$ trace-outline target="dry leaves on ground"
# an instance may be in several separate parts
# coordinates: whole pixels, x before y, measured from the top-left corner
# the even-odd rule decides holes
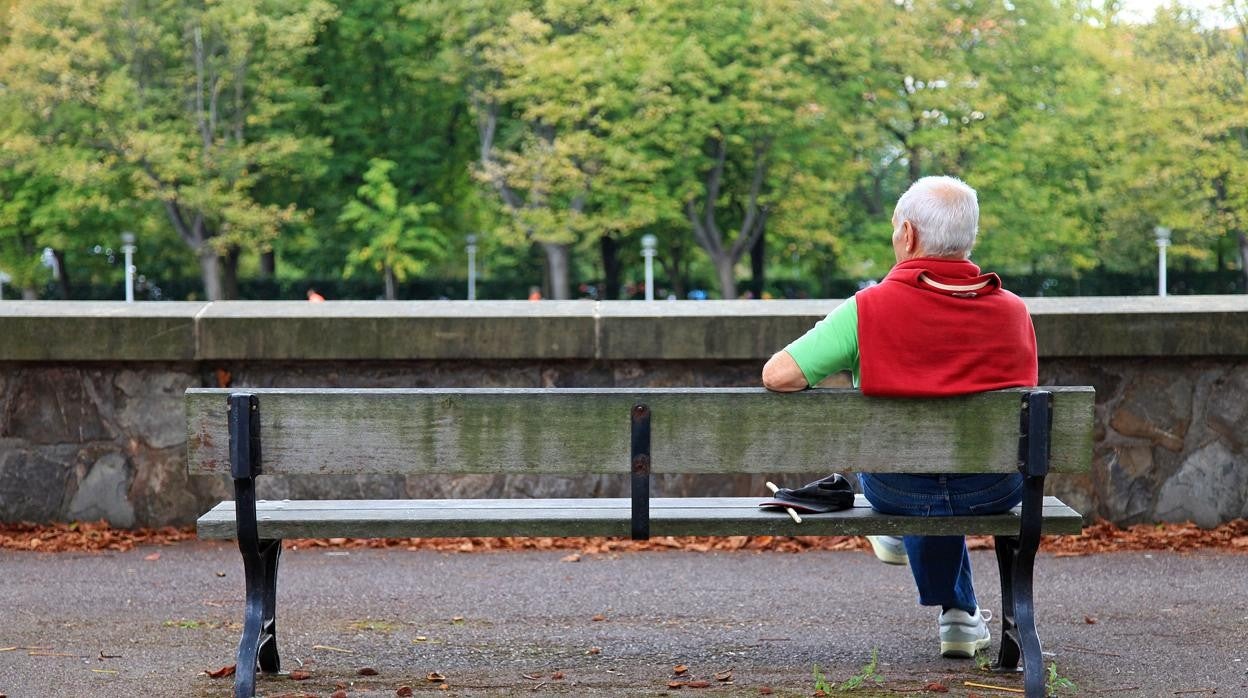
[[[564,561],[578,560],[584,555],[602,555],[626,552],[675,550],[699,552],[742,550],[779,552],[871,550],[865,538],[854,536],[790,536],[664,537],[642,541],[602,538],[441,538],[419,539],[295,539],[286,543],[292,548],[376,548],[462,552],[526,550],[570,550]],[[1044,536],[1041,550],[1060,556],[1075,556],[1106,552],[1153,550],[1183,552],[1213,550],[1248,553],[1248,519],[1239,519],[1208,530],[1192,524],[1143,524],[1121,528],[1103,520],[1086,527],[1081,535]],[[142,545],[167,545],[196,538],[194,528],[116,529],[101,521],[64,524],[0,524],[0,549],[49,552],[86,551],[126,551]],[[967,545],[973,549],[992,548],[991,536],[970,536]],[[146,556],[151,561],[159,560],[159,552]]]
[[[53,552],[78,551],[127,551],[141,545],[167,545],[196,538],[194,528],[120,529],[111,527],[105,521],[47,524],[16,523],[0,524],[0,549]],[[159,554],[154,552],[155,557],[147,556],[151,560],[159,559]]]

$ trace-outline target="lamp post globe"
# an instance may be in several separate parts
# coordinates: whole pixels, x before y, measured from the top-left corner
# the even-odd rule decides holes
[[[654,300],[653,264],[653,260],[656,253],[657,241],[657,237],[652,234],[646,234],[641,237],[642,251],[645,262],[645,300],[650,301]]]
[[[134,278],[135,268],[133,264],[133,256],[137,249],[135,245],[136,237],[134,233],[127,231],[122,233],[121,237],[122,243],[122,251],[124,255],[125,275],[125,298],[127,303],[134,303]]]
[[[1167,249],[1171,241],[1171,229],[1159,225],[1154,228],[1155,240],[1158,250],[1158,297],[1165,297],[1167,294],[1167,266],[1166,261]]]

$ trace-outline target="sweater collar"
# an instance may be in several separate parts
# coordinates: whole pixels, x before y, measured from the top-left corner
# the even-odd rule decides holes
[[[891,269],[883,281],[894,281],[925,290],[951,296],[972,297],[994,293],[1002,287],[999,277],[993,273],[983,274],[977,265],[967,260],[956,260],[937,258],[921,257],[900,262]]]

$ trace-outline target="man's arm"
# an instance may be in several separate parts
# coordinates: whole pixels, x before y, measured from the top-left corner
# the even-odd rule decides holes
[[[771,357],[763,369],[762,382],[767,389],[779,392],[799,391],[818,383],[831,374],[845,370],[853,371],[856,386],[859,362],[857,334],[857,317],[856,300],[850,297],[801,337]]]
[[[765,365],[762,372],[762,381],[765,388],[778,392],[790,392],[801,391],[808,387],[807,380],[801,369],[791,355],[785,350],[781,350],[772,356]]]

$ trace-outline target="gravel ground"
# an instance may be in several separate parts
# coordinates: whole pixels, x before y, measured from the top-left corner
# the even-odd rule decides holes
[[[646,552],[561,561],[567,552],[455,553],[321,549],[285,551],[279,587],[279,631],[284,670],[308,672],[305,681],[285,676],[261,678],[260,695],[329,695],[341,687],[351,696],[392,696],[405,684],[417,695],[560,695],[631,696],[698,694],[757,696],[765,686],[778,696],[811,696],[816,666],[832,684],[848,681],[876,652],[882,685],[849,695],[924,695],[923,686],[941,681],[953,696],[1010,694],[964,686],[965,681],[1020,687],[1021,676],[985,673],[973,662],[939,658],[935,611],[916,606],[909,573],[859,552],[761,553]],[[0,694],[9,698],[89,696],[231,696],[231,678],[213,679],[202,672],[233,664],[242,606],[241,560],[231,545],[200,542],[106,554],[0,552]],[[1083,557],[1041,556],[1037,578],[1039,623],[1047,658],[1082,696],[1248,696],[1248,554],[1115,553]],[[995,561],[990,553],[973,553],[983,607],[998,608]],[[667,688],[672,681],[708,681],[710,688]],[[432,671],[447,677],[445,683],[425,680]]]

